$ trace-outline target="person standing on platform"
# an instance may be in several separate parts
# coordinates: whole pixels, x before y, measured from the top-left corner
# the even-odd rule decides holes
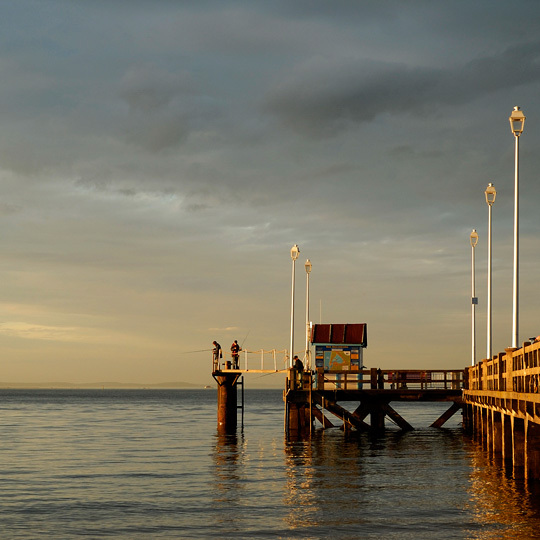
[[[294,369],[296,372],[296,382],[295,387],[300,388],[302,388],[302,384],[303,374],[304,368],[303,363],[299,358],[299,357],[295,355],[293,359],[293,365]]]
[[[216,341],[213,341],[213,370],[216,371],[219,369],[219,361],[221,357],[222,359],[222,352],[220,344]]]
[[[234,340],[233,344],[231,346],[231,352],[233,363],[233,369],[239,369],[239,352],[242,350],[240,346],[237,341],[238,340]]]

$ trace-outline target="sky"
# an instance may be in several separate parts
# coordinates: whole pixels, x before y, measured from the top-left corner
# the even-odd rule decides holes
[[[498,191],[493,210],[493,353],[511,345],[514,176],[514,140],[507,117],[518,104],[527,118],[520,142],[520,342],[540,333],[540,291],[537,285],[540,184],[536,175],[540,167],[540,3],[535,0],[374,1],[148,0],[22,0],[0,3],[0,349],[0,382],[111,381],[151,384],[176,380],[211,385],[211,342],[217,339],[226,351],[235,338],[248,350],[289,349],[293,244],[301,248],[295,275],[295,353],[305,348],[306,259],[310,258],[310,319],[316,323],[368,323],[366,366],[387,369],[460,369],[471,364],[471,230],[477,228],[476,269],[478,360],[486,355],[487,208],[483,191],[491,181]]]

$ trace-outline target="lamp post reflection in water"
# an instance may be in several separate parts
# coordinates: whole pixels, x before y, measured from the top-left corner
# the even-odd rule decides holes
[[[471,292],[472,304],[472,338],[471,365],[474,366],[476,362],[476,335],[475,316],[476,306],[478,303],[478,299],[475,294],[475,248],[477,244],[478,240],[478,234],[475,228],[470,235],[470,242],[472,251],[471,255],[472,259],[472,265],[471,284],[472,288]]]

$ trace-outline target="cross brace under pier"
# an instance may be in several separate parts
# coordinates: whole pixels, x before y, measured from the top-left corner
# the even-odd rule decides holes
[[[393,401],[424,402],[450,402],[450,407],[440,417],[431,424],[432,427],[442,427],[449,418],[462,409],[461,390],[455,390],[375,390],[321,391],[305,389],[287,389],[284,394],[284,399],[286,406],[286,430],[287,434],[309,431],[313,428],[312,419],[317,419],[324,428],[335,426],[327,417],[328,413],[339,419],[345,430],[355,429],[359,431],[376,431],[383,430],[386,416],[404,431],[414,430],[413,426],[389,404]],[[360,404],[353,412],[340,405],[338,401],[356,401]],[[370,422],[365,421],[369,415]]]

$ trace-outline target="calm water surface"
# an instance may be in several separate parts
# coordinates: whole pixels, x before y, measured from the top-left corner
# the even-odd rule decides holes
[[[535,486],[525,486],[492,462],[475,442],[463,436],[456,416],[446,429],[438,430],[427,427],[447,408],[440,404],[408,404],[395,407],[416,429],[403,435],[390,423],[385,434],[378,437],[357,434],[346,438],[339,428],[316,432],[311,441],[285,442],[283,434],[283,404],[280,390],[246,390],[245,428],[232,437],[216,434],[216,390],[155,390],[30,391],[0,390],[0,539],[76,538],[283,539],[413,539],[424,538],[517,539],[540,538],[540,499]]]

